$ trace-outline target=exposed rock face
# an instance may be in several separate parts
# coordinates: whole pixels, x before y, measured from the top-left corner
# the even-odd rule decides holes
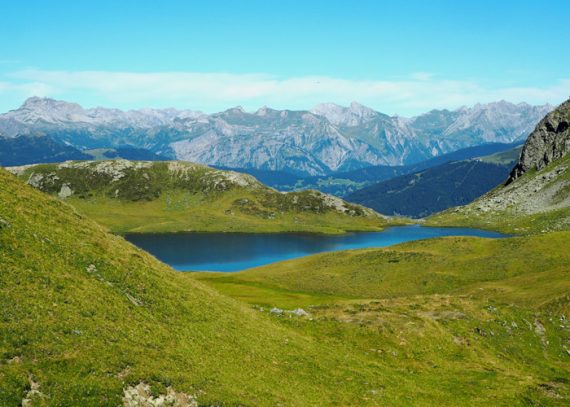
[[[513,170],[507,182],[509,184],[531,169],[541,170],[550,164],[550,163],[563,157],[570,151],[570,98],[545,117],[537,126],[528,138],[523,148],[519,161]]]
[[[63,184],[58,194],[58,196],[62,199],[64,199],[72,195],[73,195],[73,190],[67,184]]]

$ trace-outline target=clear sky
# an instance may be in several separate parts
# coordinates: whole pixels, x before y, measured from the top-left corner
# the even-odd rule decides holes
[[[0,112],[16,108],[30,95],[46,96],[77,102],[87,107],[99,105],[118,108],[167,107],[187,108],[212,112],[238,105],[252,111],[265,104],[276,108],[307,109],[320,102],[333,102],[345,105],[355,100],[389,114],[411,115],[435,108],[450,108],[503,99],[514,102],[559,103],[570,96],[570,23],[570,0],[534,1],[441,1],[435,0],[413,1],[286,1],[125,1],[26,1],[4,0],[1,5],[0,44]]]

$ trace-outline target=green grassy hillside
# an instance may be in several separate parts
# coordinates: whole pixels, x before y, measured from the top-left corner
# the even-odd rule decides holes
[[[29,398],[33,405],[82,406],[120,406],[125,389],[143,382],[149,384],[155,396],[166,393],[169,389],[196,397],[202,405],[375,405],[387,400],[397,401],[405,393],[425,402],[442,394],[430,386],[418,389],[414,378],[363,352],[354,353],[350,343],[320,341],[308,331],[281,324],[278,320],[227,297],[173,270],[74,211],[72,207],[23,184],[11,175],[0,169],[0,406],[17,406]]]
[[[418,392],[430,388],[442,398],[425,403],[407,393],[410,398],[398,400],[398,404],[459,405],[566,405],[570,400],[570,320],[570,253],[567,249],[570,232],[561,232],[542,236],[493,240],[474,238],[447,238],[414,242],[387,249],[374,249],[327,253],[279,263],[237,273],[192,273],[188,277],[208,283],[223,293],[266,310],[273,306],[291,310],[301,307],[311,315],[301,320],[281,317],[282,323],[325,343],[349,343],[355,354],[364,354],[414,378]]]
[[[22,184],[14,177],[0,170],[0,320],[0,405],[15,406],[31,401],[32,405],[121,405],[125,391],[141,383],[149,384],[153,397],[173,392],[197,399],[201,405],[443,405],[458,404],[485,405],[566,404],[569,396],[568,357],[567,285],[567,253],[561,250],[568,234],[554,234],[551,243],[544,237],[492,241],[456,238],[412,243],[392,250],[370,250],[314,256],[233,275],[179,274],[74,211],[72,207]],[[272,313],[226,297],[196,281],[197,276],[230,294],[254,303],[292,308],[302,305],[310,316]],[[515,256],[534,247],[537,255]],[[500,260],[496,250],[513,254]],[[551,249],[541,257],[538,252],[547,246]]]
[[[84,214],[117,232],[223,231],[232,232],[271,232],[298,231],[332,233],[379,230],[386,224],[386,220],[370,210],[315,191],[307,191],[283,194],[269,188],[250,176],[233,172],[215,170],[205,166],[182,162],[135,162],[122,160],[91,162],[72,162],[11,168],[21,179],[41,190],[64,199]]]

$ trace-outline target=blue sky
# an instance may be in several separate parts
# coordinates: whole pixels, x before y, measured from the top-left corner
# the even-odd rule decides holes
[[[262,1],[49,1],[3,2],[0,30],[0,111],[17,108],[27,96],[38,95],[79,102],[86,107],[99,105],[124,109],[146,107],[168,107],[187,108],[212,112],[239,104],[252,111],[263,105],[279,108],[306,109],[319,102],[334,102],[345,105],[354,99],[389,114],[412,115],[434,108],[451,108],[502,99],[519,102],[556,104],[570,96],[570,53],[567,46],[570,35],[570,25],[564,19],[570,12],[569,1]]]

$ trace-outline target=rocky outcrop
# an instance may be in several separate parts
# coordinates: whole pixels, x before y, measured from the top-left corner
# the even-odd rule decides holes
[[[29,389],[24,397],[21,402],[21,407],[30,407],[34,405],[40,405],[39,399],[40,400],[46,396],[39,390],[40,386],[39,382],[34,381],[31,376],[29,379]]]
[[[570,183],[559,179],[568,171],[567,165],[561,165],[549,171],[540,173],[540,176],[530,177],[508,185],[501,189],[486,195],[472,205],[478,212],[497,212],[511,210],[515,210],[522,214],[533,214],[565,208],[569,206],[570,202],[570,197],[566,191]]]
[[[123,402],[123,407],[197,407],[198,403],[196,399],[193,395],[177,392],[172,387],[168,387],[165,394],[154,396],[149,385],[142,382],[135,386],[130,386],[124,389]]]
[[[523,148],[519,161],[512,171],[506,185],[511,183],[528,171],[533,169],[540,170],[549,165],[550,163],[563,157],[570,151],[570,98],[545,117],[537,126],[528,138]]]

